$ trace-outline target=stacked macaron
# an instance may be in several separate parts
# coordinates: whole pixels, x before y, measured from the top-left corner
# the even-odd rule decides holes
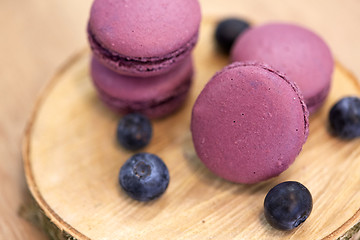
[[[200,7],[197,0],[143,0],[133,1],[121,0],[117,1],[107,0],[95,0],[92,5],[88,27],[88,36],[93,55],[91,63],[91,74],[94,85],[98,92],[101,100],[112,109],[120,113],[139,112],[153,118],[162,117],[169,114],[179,108],[185,100],[191,84],[193,73],[193,67],[191,53],[197,41],[201,16]]]

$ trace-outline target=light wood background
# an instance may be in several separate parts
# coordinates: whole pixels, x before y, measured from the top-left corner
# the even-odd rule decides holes
[[[0,117],[0,239],[40,239],[46,239],[40,232],[18,216],[18,209],[26,195],[26,187],[20,154],[21,140],[25,125],[37,95],[59,66],[70,56],[86,46],[85,28],[91,0],[65,0],[61,1],[49,0],[0,0],[0,26],[2,30],[0,41],[0,90],[1,94]],[[201,0],[203,15],[217,17],[233,15],[242,16],[256,23],[278,20],[300,23],[312,29],[321,35],[328,43],[337,59],[360,79],[360,29],[358,25],[360,21],[360,0],[354,0],[305,0],[301,1],[283,0]]]

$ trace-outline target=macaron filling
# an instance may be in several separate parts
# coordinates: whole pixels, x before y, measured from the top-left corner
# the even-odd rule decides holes
[[[132,57],[126,56],[111,50],[107,48],[100,42],[96,36],[92,31],[89,24],[87,31],[91,49],[99,61],[103,62],[107,66],[111,66],[113,70],[127,73],[130,75],[140,73],[153,72],[157,72],[166,69],[170,70],[172,65],[176,66],[175,65],[190,54],[192,50],[196,44],[198,39],[198,32],[184,45],[178,49],[164,56],[144,57]]]

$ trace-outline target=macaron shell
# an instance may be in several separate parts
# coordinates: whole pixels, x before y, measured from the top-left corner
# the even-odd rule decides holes
[[[234,63],[215,75],[204,88],[195,103],[192,114],[191,128],[194,145],[198,156],[209,169],[219,176],[231,181],[241,183],[255,183],[278,175],[289,167],[301,150],[308,134],[308,112],[300,94],[295,85],[288,81],[281,75],[269,67],[252,63]]]
[[[318,108],[325,99],[331,84],[331,79],[334,66],[333,58],[330,50],[324,41],[316,34],[302,27],[291,24],[275,23],[272,23],[252,28],[242,34],[237,40],[232,50],[231,56],[233,61],[254,61],[263,62],[272,66],[285,74],[290,81],[295,81],[302,92],[306,103],[313,113]]]
[[[119,99],[113,98],[105,93],[98,89],[99,96],[102,101],[111,109],[116,112],[118,112],[122,114],[126,114],[132,112],[139,112],[145,115],[150,118],[161,118],[169,115],[173,113],[178,110],[184,104],[190,88],[191,84],[191,79],[181,86],[182,90],[181,90],[175,95],[156,103],[157,104],[151,103],[127,102]]]
[[[91,60],[91,74],[94,85],[98,92],[101,99],[114,110],[121,113],[135,112],[140,112],[152,117],[158,117],[165,116],[179,107],[185,98],[189,90],[192,81],[193,69],[192,59],[189,57],[178,66],[168,73],[154,77],[145,78],[141,78],[121,75],[114,72],[105,67],[94,58]]]
[[[188,57],[178,66],[171,71],[162,75],[144,78],[121,75],[114,72],[106,68],[102,65],[94,58],[92,59],[91,66],[91,73],[93,82],[104,92],[113,97],[135,102],[144,102],[151,101],[158,98],[165,98],[168,96],[173,95],[173,91],[176,91],[177,87],[181,85],[185,79],[189,79],[192,74],[193,70],[192,58]]]
[[[113,51],[125,56],[146,58],[147,57],[162,57],[176,51],[187,43],[197,35],[201,18],[200,6],[198,0],[138,0],[134,1],[126,0],[94,0],[90,14],[89,27],[94,35],[97,36],[102,45]]]

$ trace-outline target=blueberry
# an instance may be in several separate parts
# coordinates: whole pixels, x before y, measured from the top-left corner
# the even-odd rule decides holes
[[[306,187],[299,183],[294,181],[288,181],[279,184],[272,188],[268,193],[265,198],[264,203],[264,207],[265,217],[269,224],[278,229],[283,230],[290,230],[296,228],[306,220],[310,214],[312,209],[312,197],[309,191]]]
[[[140,149],[144,147],[149,143],[152,136],[152,126],[150,120],[145,116],[138,113],[133,113],[124,116],[118,123],[117,134],[117,138],[120,144],[125,148],[129,150],[136,150]]]
[[[331,109],[329,115],[329,120],[331,128],[335,134],[342,138],[349,139],[355,138],[360,136],[360,99],[357,97],[345,97],[338,101]]]
[[[241,19],[233,18],[229,18],[223,20],[218,23],[215,33],[215,38],[217,43],[220,48],[224,53],[229,54],[230,51],[233,44],[238,36],[245,30],[249,28],[249,23]]]
[[[157,198],[165,192],[169,183],[169,173],[167,168],[164,162],[157,156],[152,154],[146,153],[138,153],[129,158],[121,168],[119,175],[119,182],[124,191],[131,197],[139,201],[149,201]]]

